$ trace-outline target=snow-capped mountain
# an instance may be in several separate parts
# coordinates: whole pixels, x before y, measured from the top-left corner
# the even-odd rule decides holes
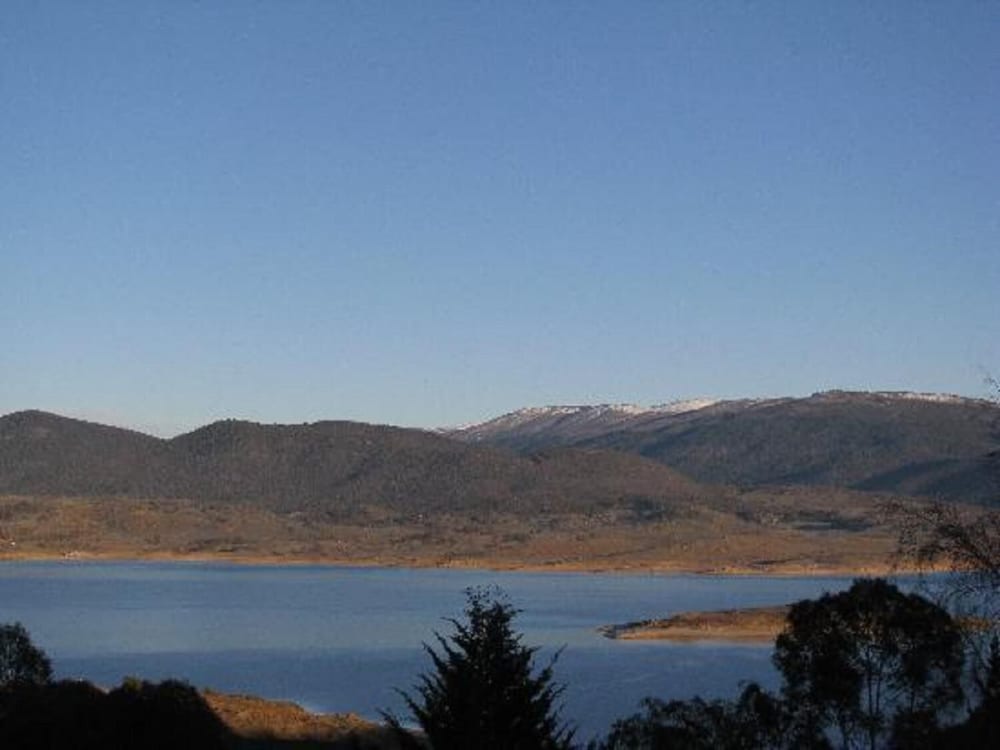
[[[604,433],[634,422],[652,417],[681,414],[709,407],[719,401],[715,399],[700,398],[648,406],[631,404],[563,405],[522,408],[482,423],[469,425],[444,432],[469,442],[496,442],[496,438],[505,434],[516,434],[522,436],[537,434],[551,435],[557,432],[566,436],[567,440],[555,440],[556,444]]]
[[[518,410],[482,423],[446,432],[451,438],[530,452],[565,446],[612,449],[655,459],[701,481],[752,486],[791,484],[826,485],[936,496],[970,497],[984,501],[999,495],[1000,479],[1000,407],[992,401],[947,394],[885,391],[855,392],[834,390],[816,393],[808,397],[720,400],[706,398],[672,402],[648,407],[625,404],[534,407]]]

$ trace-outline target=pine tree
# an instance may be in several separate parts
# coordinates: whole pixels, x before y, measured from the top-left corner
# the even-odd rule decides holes
[[[533,663],[537,649],[524,646],[512,625],[518,611],[505,601],[498,590],[468,589],[464,621],[449,619],[455,631],[448,639],[435,633],[441,651],[424,644],[435,670],[421,676],[415,697],[401,691],[407,705],[435,750],[562,750],[571,747],[573,732],[560,721],[555,703],[564,688],[553,682],[553,668],[557,655],[543,668],[534,674]]]

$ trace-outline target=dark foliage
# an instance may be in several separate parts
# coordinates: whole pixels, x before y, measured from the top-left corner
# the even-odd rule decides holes
[[[27,631],[20,623],[0,625],[0,686],[18,683],[44,684],[50,681],[52,674],[51,664],[44,652],[33,644]]]
[[[555,750],[571,747],[573,732],[561,723],[555,703],[564,688],[552,681],[555,658],[537,673],[532,666],[537,649],[524,646],[511,625],[518,611],[501,599],[495,590],[469,589],[464,622],[452,618],[453,633],[448,639],[436,634],[440,652],[425,644],[425,648],[433,663],[433,672],[423,675],[414,696],[402,693],[407,705],[435,750]],[[395,726],[399,726],[397,718],[386,716]]]
[[[811,744],[790,734],[790,718],[782,701],[766,692],[754,682],[744,688],[736,701],[694,699],[665,702],[649,698],[643,702],[644,712],[616,722],[605,741],[591,744],[591,750],[759,750],[765,748],[823,748],[827,745],[821,740]]]
[[[977,687],[980,692],[980,700],[965,722],[942,732],[935,745],[943,750],[953,750],[957,748],[973,748],[994,749],[1000,747],[1000,640],[994,638],[991,643],[984,673]]]
[[[897,734],[912,738],[933,733],[942,714],[962,700],[961,679],[964,655],[960,630],[946,611],[918,595],[903,593],[882,579],[858,579],[848,591],[796,603],[790,610],[787,628],[777,639],[774,660],[784,679],[783,693],[801,729],[806,735],[834,731],[846,746],[881,747],[895,728]]]
[[[0,747],[24,750],[57,750],[63,748],[78,750],[174,750],[178,748],[196,748],[200,750],[222,750],[232,746],[232,736],[195,689],[182,682],[168,681],[157,684],[128,680],[120,687],[107,694],[86,682],[64,681],[44,685],[23,683],[0,690]]]
[[[106,694],[87,682],[61,681],[44,685],[23,683],[0,690],[0,746],[30,750],[73,748],[88,750],[115,746],[110,743],[112,728],[106,710]]]
[[[159,683],[131,680],[127,680],[107,695],[107,711],[113,719],[116,735],[131,742],[133,746],[153,750],[167,750],[171,748],[196,747],[200,748],[225,747],[228,731],[197,690],[185,682],[170,679]]]

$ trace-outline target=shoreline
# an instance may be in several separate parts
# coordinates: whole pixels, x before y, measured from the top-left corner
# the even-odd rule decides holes
[[[254,567],[311,567],[416,570],[455,570],[512,573],[552,573],[618,575],[677,575],[742,578],[761,577],[775,578],[892,577],[945,572],[947,568],[925,568],[880,564],[862,563],[854,566],[782,565],[772,567],[729,565],[714,567],[695,566],[678,561],[665,561],[653,564],[639,562],[614,565],[599,565],[585,562],[513,563],[506,561],[417,559],[391,560],[376,558],[343,559],[323,557],[266,555],[186,554],[124,554],[74,551],[69,553],[0,553],[0,563],[19,562],[162,563],[216,564]]]
[[[139,501],[124,503],[68,498],[44,499],[0,496],[0,560],[61,560],[187,562],[244,565],[440,569],[546,573],[558,572],[645,575],[836,577],[911,574],[917,570],[895,556],[897,539],[893,529],[876,524],[857,531],[805,528],[791,524],[765,525],[711,508],[681,522],[637,522],[628,518],[567,513],[525,518],[499,513],[481,517],[441,513],[431,518],[395,517],[370,507],[356,519],[333,519],[296,513],[280,514],[250,507],[202,506],[185,501]]]

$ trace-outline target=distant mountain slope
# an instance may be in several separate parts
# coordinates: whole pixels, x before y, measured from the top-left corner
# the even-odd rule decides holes
[[[162,488],[183,485],[185,478],[177,476],[175,463],[166,441],[133,431],[64,417],[39,411],[23,411],[0,417],[0,493],[29,492],[43,494],[70,494],[154,496]]]
[[[536,450],[549,445],[605,448],[633,453],[659,461],[701,481],[746,486],[777,484],[825,485],[924,495],[941,495],[952,499],[983,500],[997,495],[991,472],[996,463],[987,457],[1000,447],[1000,410],[993,402],[949,396],[901,393],[858,393],[833,391],[802,398],[712,402],[695,409],[670,412],[632,408],[605,413],[609,407],[558,407],[523,411],[449,433],[456,438],[480,444],[498,444],[521,450]]]
[[[966,459],[947,459],[912,463],[887,473],[873,476],[856,485],[858,490],[883,492],[891,491],[908,495],[947,498],[994,504],[1000,503],[1000,452],[993,452],[982,456]]]
[[[672,423],[682,415],[710,407],[719,402],[709,399],[695,399],[648,407],[642,407],[630,404],[610,404],[569,406],[527,407],[478,424],[440,431],[465,442],[502,446],[525,453],[535,449],[569,445],[622,429],[650,429],[658,423]],[[745,402],[726,402],[731,405]]]
[[[557,451],[526,457],[504,449],[469,445],[427,431],[345,422],[322,422],[304,425],[265,425],[231,420],[218,422],[169,440],[39,412],[21,412],[0,418],[0,494],[63,496],[125,496],[137,498],[183,498],[204,501],[251,504],[279,511],[309,510],[334,516],[355,515],[371,505],[401,513],[502,511],[526,516],[542,510],[587,512],[612,507],[635,509],[637,513],[669,513],[697,501],[708,506],[727,493],[701,486],[661,464],[632,455],[596,449]]]

